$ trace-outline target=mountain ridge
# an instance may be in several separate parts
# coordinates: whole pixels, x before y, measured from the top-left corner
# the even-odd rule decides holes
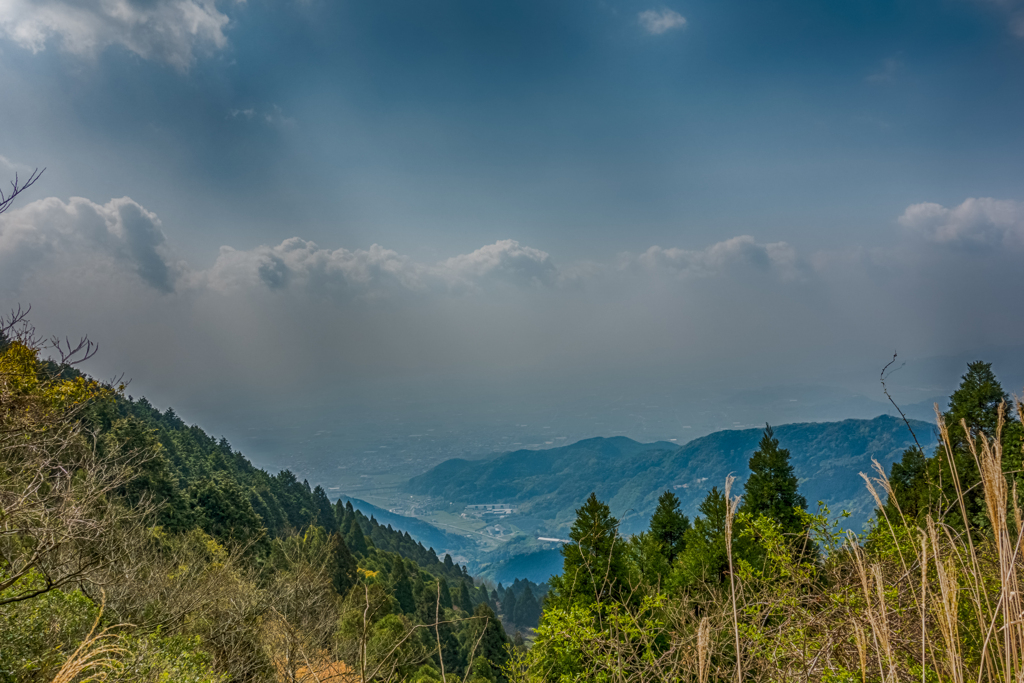
[[[740,485],[746,478],[747,462],[757,444],[763,429],[721,430],[679,445],[668,442],[640,443],[624,437],[595,437],[552,449],[511,451],[486,461],[447,460],[424,474],[411,478],[406,485],[408,493],[435,496],[458,503],[491,502],[518,502],[522,514],[540,519],[551,532],[567,529],[577,508],[591,491],[607,502],[620,520],[624,534],[643,529],[660,493],[669,488],[680,498],[683,510],[691,516],[711,486],[721,486],[726,476],[733,473]],[[792,423],[774,427],[782,446],[791,450],[794,469],[801,480],[801,490],[812,506],[819,500],[826,501],[835,513],[844,508],[851,513],[850,525],[856,528],[868,520],[873,505],[858,473],[870,471],[872,458],[887,466],[914,443],[905,423],[899,418],[882,415],[869,420],[852,419],[833,422]],[[935,443],[931,424],[911,419],[910,423],[926,449]]]

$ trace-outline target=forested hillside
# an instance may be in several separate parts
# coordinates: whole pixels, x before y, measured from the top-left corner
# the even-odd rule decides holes
[[[420,519],[394,513],[359,499],[343,495],[338,500],[351,504],[355,509],[385,525],[407,533],[418,542],[425,545],[453,553],[457,553],[474,548],[475,544],[464,536],[448,532]]]
[[[92,348],[45,347],[62,362],[40,360],[41,342],[22,315],[16,314],[0,326],[0,681],[104,679],[130,681],[295,681],[404,678],[429,682],[453,675],[479,682],[500,680],[508,642],[489,592],[450,559],[343,503],[332,504],[321,487],[312,488],[287,470],[271,475],[256,468],[226,442],[186,424],[170,410],[159,412],[144,399],[133,400],[73,369]]]
[[[696,516],[685,515],[673,491],[662,491],[647,529],[627,538],[608,505],[592,494],[578,507],[563,551],[563,573],[553,579],[532,649],[516,657],[509,673],[516,683],[547,681],[809,681],[833,683],[916,681],[1000,683],[1024,678],[1024,608],[1020,588],[1024,573],[1020,550],[1024,535],[1021,517],[1024,452],[1024,406],[1012,403],[987,363],[972,363],[937,424],[942,444],[926,451],[916,445],[906,449],[888,474],[879,466],[864,484],[877,504],[875,521],[862,537],[846,533],[808,497],[808,482],[799,480],[784,431],[765,428],[744,466],[745,484],[730,476],[706,490]]]
[[[663,490],[670,489],[680,498],[682,509],[689,514],[695,513],[709,482],[721,482],[731,472],[743,479],[746,463],[761,437],[761,429],[720,431],[679,446],[666,442],[641,444],[624,437],[589,439],[556,449],[515,451],[487,461],[450,460],[408,482],[408,492],[435,496],[458,502],[519,502],[521,513],[545,520],[552,532],[564,531],[572,522],[574,508],[592,491],[608,503],[626,534],[644,529]],[[902,420],[882,415],[876,419],[782,425],[774,430],[792,452],[793,466],[810,501],[824,500],[835,510],[847,510],[852,514],[851,525],[866,522],[873,504],[858,473],[870,471],[874,459],[887,466],[915,441]],[[925,422],[911,421],[919,440],[927,447],[935,444],[934,427]]]

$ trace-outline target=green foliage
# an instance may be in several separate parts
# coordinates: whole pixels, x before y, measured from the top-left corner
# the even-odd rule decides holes
[[[1017,416],[1009,409],[1010,401],[991,368],[991,364],[978,361],[969,364],[958,388],[951,394],[948,410],[940,416],[948,437],[949,453],[940,445],[929,458],[917,447],[908,448],[900,461],[892,465],[890,479],[895,497],[887,502],[884,511],[889,520],[905,520],[922,525],[928,513],[957,529],[985,530],[988,525],[980,474],[972,446],[980,451],[980,438],[995,439],[1002,421],[1000,437],[1003,455],[1002,466],[1011,490],[1015,481],[1021,484],[1022,460],[1024,456],[1024,430]],[[962,495],[962,506],[957,502]]]
[[[552,578],[550,599],[552,604],[565,608],[572,604],[586,605],[622,596],[628,586],[628,568],[625,558],[626,542],[618,535],[618,522],[611,514],[609,507],[591,493],[585,504],[576,510],[576,518],[569,535],[572,542],[564,545],[562,549],[564,560],[562,576]]]
[[[357,581],[357,562],[338,532],[331,533],[332,582],[335,592],[344,597]]]
[[[121,639],[119,645],[126,650],[120,657],[120,661],[106,680],[113,681],[156,683],[220,683],[228,680],[228,675],[215,670],[212,656],[202,648],[201,639],[197,636],[162,636],[159,632],[143,636],[129,636]]]
[[[687,588],[706,586],[713,589],[721,586],[725,580],[728,569],[728,559],[725,538],[725,530],[727,503],[724,494],[719,491],[717,487],[713,487],[701,504],[699,510],[702,516],[695,518],[692,529],[687,532],[685,549],[678,559],[670,581],[672,585]]]
[[[517,451],[486,460],[450,460],[409,481],[408,492],[469,504],[489,499],[519,504],[520,513],[544,521],[551,535],[562,536],[575,520],[574,511],[592,490],[607,503],[621,523],[620,534],[634,534],[646,529],[668,482],[680,500],[680,510],[692,518],[707,489],[701,482],[721,483],[730,472],[742,472],[763,435],[763,429],[727,430],[700,437],[681,446],[665,442],[642,444],[623,437],[588,439],[562,447],[536,451]],[[810,501],[824,500],[834,509],[846,509],[852,513],[850,523],[858,528],[872,516],[875,502],[865,490],[858,473],[871,470],[872,458],[887,466],[915,442],[901,419],[885,415],[873,419],[781,425],[773,431],[789,451],[795,474],[804,482],[802,492]],[[935,443],[934,430],[929,423],[910,420],[924,447]]]
[[[757,449],[749,460],[750,474],[745,484],[741,511],[754,518],[763,515],[777,521],[784,533],[797,534],[805,531],[798,511],[806,509],[806,500],[798,491],[799,483],[790,464],[790,452],[780,447],[771,426],[767,426]]]
[[[659,497],[657,507],[651,519],[649,532],[653,540],[660,544],[661,551],[667,561],[670,565],[685,548],[685,536],[691,525],[689,518],[680,512],[680,505],[678,497],[670,491],[666,491]]]
[[[0,352],[0,448],[2,544],[0,551],[0,681],[50,680],[77,647],[101,660],[107,680],[202,683],[226,680],[311,680],[314,671],[339,671],[341,655],[352,665],[388,665],[404,677],[436,653],[438,635],[447,673],[464,677],[473,645],[472,624],[486,622],[464,618],[488,596],[449,556],[444,562],[408,534],[380,524],[348,505],[332,506],[322,486],[312,487],[286,470],[272,476],[255,468],[229,444],[181,421],[172,409],[160,413],[146,401],[123,397],[71,369],[41,363],[33,348],[6,339]],[[25,511],[12,508],[33,478],[39,495]],[[30,454],[43,454],[59,478],[42,478]],[[486,642],[505,638],[501,625],[492,615]],[[453,612],[446,577],[455,582],[460,612]],[[434,608],[439,579],[444,606],[439,615]],[[490,660],[481,660],[478,674],[494,673]],[[429,639],[425,637],[438,616],[443,621]],[[97,623],[99,600],[106,601],[102,621]],[[32,555],[44,540],[46,555]],[[358,560],[345,539],[353,539]]]
[[[47,681],[89,631],[95,620],[98,611],[90,599],[79,591],[54,590],[32,600],[0,606],[0,683],[13,683],[34,678]]]

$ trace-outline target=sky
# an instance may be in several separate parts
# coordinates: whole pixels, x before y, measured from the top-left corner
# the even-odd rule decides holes
[[[672,0],[243,0],[0,0],[0,174],[9,180],[45,166],[45,174],[0,220],[0,303],[32,305],[34,323],[44,334],[89,335],[102,349],[86,368],[98,376],[131,378],[130,391],[244,444],[255,425],[300,424],[316,433],[348,419],[383,439],[393,414],[417,413],[426,421],[477,425],[474,447],[484,448],[496,412],[517,425],[517,410],[588,410],[595,426],[620,398],[638,415],[652,394],[676,396],[674,426],[700,401],[759,387],[829,385],[877,392],[878,371],[896,349],[903,359],[967,358],[987,350],[1012,360],[1024,334],[1024,1],[1018,0]],[[897,386],[906,402],[928,399],[957,380],[919,373]],[[268,466],[287,461],[289,445],[262,446],[248,442]]]

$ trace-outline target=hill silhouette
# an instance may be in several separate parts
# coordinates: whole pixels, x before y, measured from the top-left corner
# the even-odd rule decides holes
[[[594,438],[547,450],[517,450],[485,461],[447,460],[424,474],[410,479],[406,486],[408,493],[440,497],[457,503],[518,502],[521,515],[539,520],[553,533],[568,528],[574,517],[574,511],[592,491],[608,502],[626,534],[644,529],[661,492],[670,488],[680,499],[684,511],[691,516],[708,490],[732,472],[742,484],[747,474],[747,462],[762,434],[761,428],[719,431],[679,446],[669,442],[640,443],[624,437]],[[780,425],[774,430],[783,447],[790,449],[794,468],[801,481],[801,491],[812,505],[822,499],[836,512],[845,509],[851,513],[850,526],[858,529],[869,517],[873,504],[858,473],[871,470],[872,458],[887,466],[914,442],[902,420],[884,414],[874,419]],[[932,426],[923,421],[910,421],[925,449],[936,443]]]

